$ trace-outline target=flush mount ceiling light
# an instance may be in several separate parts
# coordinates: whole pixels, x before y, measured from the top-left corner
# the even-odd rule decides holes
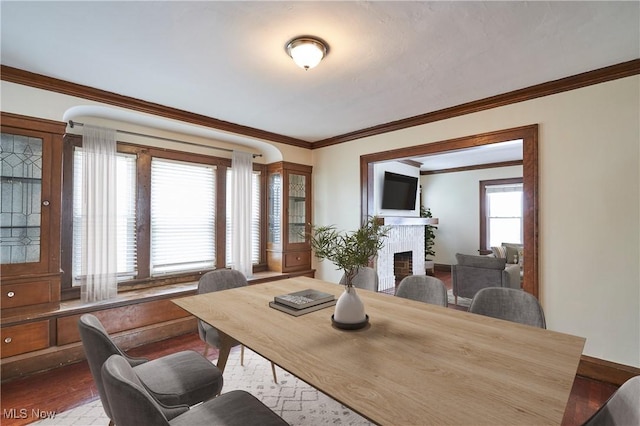
[[[328,45],[323,41],[317,38],[308,36],[301,37],[297,37],[288,42],[285,47],[287,53],[297,65],[306,70],[313,68],[319,64],[321,60],[325,57],[328,51]]]

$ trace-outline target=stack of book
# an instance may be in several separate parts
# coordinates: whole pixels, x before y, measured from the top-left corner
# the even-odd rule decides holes
[[[269,302],[269,306],[294,316],[298,316],[328,307],[332,306],[336,304],[336,300],[333,294],[326,293],[311,289],[304,290],[274,297],[274,301]]]

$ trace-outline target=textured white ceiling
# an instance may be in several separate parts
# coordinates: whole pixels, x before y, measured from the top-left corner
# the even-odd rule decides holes
[[[1,1],[1,64],[239,124],[312,142],[377,125],[422,114],[619,63],[640,57],[639,2],[598,2],[394,2],[184,2],[23,2]],[[330,44],[330,53],[318,67],[306,72],[294,65],[283,49],[290,38],[305,34],[320,36]]]
[[[520,138],[519,140],[508,141],[496,143],[454,151],[419,157],[412,157],[411,160],[421,164],[420,171],[438,171],[462,167],[486,164],[523,160],[523,142]]]

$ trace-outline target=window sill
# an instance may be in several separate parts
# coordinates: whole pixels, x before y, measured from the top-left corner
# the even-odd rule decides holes
[[[41,319],[52,319],[72,315],[93,312],[100,310],[124,306],[157,300],[188,296],[196,293],[198,281],[188,282],[121,291],[114,299],[99,302],[85,303],[78,299],[62,301],[57,309],[18,315],[0,319],[0,326],[11,325]],[[314,275],[315,269],[293,273],[285,273],[270,271],[257,272],[248,280],[250,285],[290,278],[295,276],[308,275]]]

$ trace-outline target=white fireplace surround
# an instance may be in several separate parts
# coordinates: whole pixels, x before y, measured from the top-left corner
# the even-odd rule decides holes
[[[394,264],[394,254],[405,252],[412,252],[412,273],[415,275],[425,275],[424,247],[425,227],[427,223],[427,218],[405,218],[389,217],[384,219],[385,223],[390,229],[386,238],[383,248],[377,252],[376,267],[379,279],[379,291],[394,289],[395,285]]]

